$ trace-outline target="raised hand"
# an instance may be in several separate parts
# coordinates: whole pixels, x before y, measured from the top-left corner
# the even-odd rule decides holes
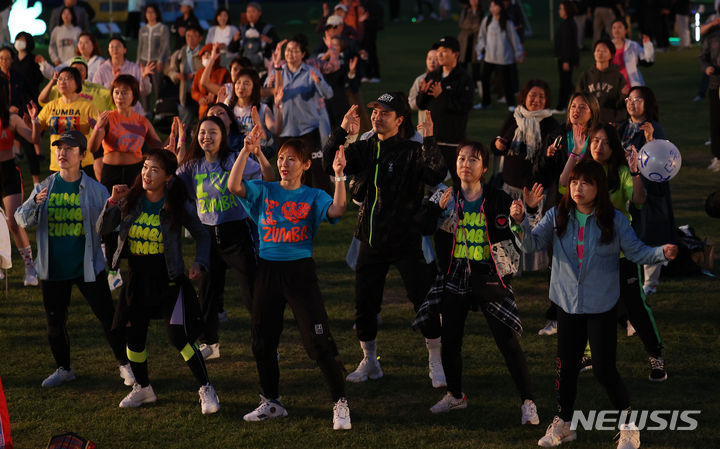
[[[525,186],[523,189],[523,195],[524,201],[527,206],[531,208],[536,208],[545,197],[543,193],[543,187],[540,183],[535,183],[529,191]]]
[[[446,209],[447,205],[449,202],[452,196],[452,188],[447,188],[443,193],[438,203],[438,204],[442,209]]]
[[[434,128],[434,124],[432,120],[431,113],[428,109],[425,112],[425,121],[418,124],[417,127],[418,131],[422,134],[424,138],[433,136]]]
[[[259,131],[260,139],[263,140],[267,140],[266,134],[264,130],[258,110],[256,106],[251,107],[251,115],[253,126],[254,124],[253,131],[257,127]]]
[[[273,50],[272,58],[272,62],[274,67],[278,67],[280,64],[282,60],[282,50],[283,46],[287,43],[287,39],[284,39],[277,44],[274,51]]]
[[[216,102],[219,103],[225,103],[229,95],[228,95],[226,86],[222,86],[218,91]]]
[[[520,200],[514,200],[510,207],[510,216],[516,224],[522,223],[525,214],[524,209],[524,203]]]
[[[357,112],[358,108],[358,105],[352,105],[344,116],[340,126],[350,135],[354,135],[359,133],[360,127],[360,120],[359,116]]]
[[[147,76],[151,76],[155,71],[156,67],[156,61],[152,61],[144,65],[141,65],[141,75],[143,78]]]
[[[634,173],[638,171],[638,165],[639,155],[635,147],[633,145],[626,153],[626,157],[630,171]]]
[[[436,98],[440,95],[442,94],[443,90],[441,83],[436,81],[432,81],[428,93],[434,97]]]
[[[112,193],[110,199],[112,202],[117,203],[128,195],[130,188],[125,184],[118,184],[113,186]]]
[[[31,100],[27,105],[27,110],[31,120],[35,120],[37,118],[38,112],[38,108],[37,104],[33,101]]]
[[[344,169],[346,165],[346,161],[344,149],[344,145],[340,145],[338,150],[336,151],[332,166],[336,177],[340,177],[344,176]]]
[[[260,136],[261,130],[259,125],[255,125],[251,131],[245,136],[244,142],[244,146],[242,151],[247,151],[251,153],[256,154],[260,151]]]
[[[111,112],[107,110],[103,112],[97,117],[96,127],[100,128],[104,128],[108,125],[109,121],[109,116]]]
[[[47,187],[42,190],[36,194],[35,199],[36,204],[40,204],[47,198],[48,194],[48,189]]]
[[[646,121],[639,127],[644,133],[644,134],[646,142],[649,142],[653,140],[654,128],[651,122],[647,121]]]

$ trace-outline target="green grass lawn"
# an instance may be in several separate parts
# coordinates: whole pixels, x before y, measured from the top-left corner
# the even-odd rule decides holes
[[[351,447],[364,448],[482,448],[534,446],[555,413],[554,374],[555,337],[540,337],[535,333],[544,323],[548,284],[544,274],[529,274],[514,281],[525,330],[522,342],[528,360],[541,426],[520,427],[520,400],[481,314],[471,314],[466,325],[464,387],[469,399],[468,410],[433,417],[428,410],[445,392],[432,389],[427,374],[426,351],[421,336],[409,328],[414,315],[396,271],[390,271],[378,339],[384,379],[347,387],[354,428],[349,432],[332,432],[332,404],[322,376],[301,347],[291,312],[287,316],[280,348],[281,395],[290,417],[263,423],[245,423],[241,417],[257,405],[259,386],[249,340],[249,318],[240,300],[234,278],[230,274],[225,296],[231,321],[221,326],[221,358],[208,363],[209,374],[221,400],[221,412],[212,416],[201,416],[195,382],[178,353],[169,345],[162,323],[152,322],[148,340],[150,378],[159,402],[133,411],[116,407],[129,390],[123,384],[99,325],[78,291],[74,292],[68,323],[76,380],[58,388],[42,389],[39,383],[55,369],[47,342],[40,289],[22,287],[22,260],[14,254],[15,267],[9,273],[9,295],[0,295],[0,373],[6,392],[16,448],[44,448],[51,435],[73,431],[96,442],[98,448],[280,447],[285,448]],[[720,314],[718,282],[708,277],[664,279],[657,294],[650,299],[666,348],[664,353],[669,380],[658,385],[648,382],[648,359],[638,337],[618,336],[618,368],[630,392],[634,409],[644,410],[700,409],[699,428],[692,432],[643,431],[642,447],[665,448],[719,447],[720,442],[717,376]],[[683,168],[672,184],[676,223],[693,225],[699,235],[720,243],[720,224],[704,215],[705,196],[720,186],[718,175],[704,169],[709,162],[707,102],[692,103],[699,77],[698,48],[658,54],[656,64],[642,72],[659,99],[662,125],[683,154]],[[342,360],[351,371],[362,356],[352,328],[354,276],[343,260],[356,220],[356,209],[352,206],[337,226],[322,225],[314,248],[321,286]],[[383,84],[362,86],[366,102],[385,90],[406,90],[423,68],[425,50],[440,37],[458,31],[455,21],[412,24],[407,20],[397,24],[389,23],[379,38]],[[535,77],[548,80],[556,93],[556,67],[547,30],[547,2],[532,0],[534,36],[526,42],[528,59],[519,67],[521,82]],[[267,19],[278,25],[283,37],[298,31],[312,32],[307,22],[320,11],[320,3],[275,3],[265,5]],[[488,111],[471,111],[468,136],[489,143],[507,114],[501,104]],[[590,373],[580,376],[577,410],[609,408],[609,399]],[[613,432],[581,431],[572,448],[613,447]],[[590,52],[583,52],[581,68],[590,66]]]

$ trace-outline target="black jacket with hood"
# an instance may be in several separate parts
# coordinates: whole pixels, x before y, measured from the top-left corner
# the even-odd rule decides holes
[[[375,134],[367,140],[360,140],[345,146],[346,167],[344,173],[361,178],[357,181],[363,183],[364,197],[359,213],[355,236],[372,247],[389,251],[420,245],[421,233],[416,216],[420,210],[424,194],[425,185],[436,185],[444,179],[447,173],[446,165],[433,137],[427,137],[422,144],[408,140],[398,134],[381,142]],[[340,145],[344,144],[348,133],[338,126],[331,134],[323,150],[323,158],[326,171],[331,172],[335,154]]]

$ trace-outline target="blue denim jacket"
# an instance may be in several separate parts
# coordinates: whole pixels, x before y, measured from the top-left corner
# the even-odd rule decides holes
[[[80,204],[83,220],[83,227],[85,235],[84,268],[84,282],[94,282],[97,274],[105,268],[105,258],[102,250],[100,238],[95,229],[95,224],[109,196],[107,189],[81,171],[81,179],[79,189]],[[19,225],[25,228],[29,226],[37,225],[36,237],[37,243],[37,256],[34,263],[39,279],[47,281],[49,274],[48,207],[47,199],[40,204],[36,204],[35,196],[46,187],[51,193],[58,172],[48,177],[35,187],[27,200],[15,211],[15,219]]]
[[[160,210],[159,214],[164,243],[164,256],[169,278],[174,281],[185,274],[185,268],[182,253],[182,227],[188,228],[196,244],[196,261],[207,271],[209,267],[210,245],[210,235],[198,218],[195,205],[190,202],[186,202],[181,221],[182,226],[171,227],[170,220],[164,208]],[[134,208],[126,216],[122,217],[119,205],[111,205],[107,202],[97,222],[97,230],[102,236],[116,231],[119,225],[118,247],[113,257],[113,266],[119,259],[126,241],[130,228],[142,212],[142,201],[138,200]]]
[[[596,224],[594,212],[588,217],[585,228],[583,262],[580,268],[577,250],[579,223],[572,213],[563,237],[558,237],[555,229],[558,210],[555,207],[548,211],[539,223],[532,230],[527,216],[522,224],[523,230],[522,249],[526,252],[538,251],[552,245],[553,253],[549,299],[570,314],[595,314],[605,312],[614,307],[620,297],[619,272],[620,250],[624,252],[626,258],[638,264],[654,264],[666,262],[662,247],[648,247],[638,239],[628,221],[619,211],[615,210],[614,225],[614,239],[608,244],[600,244],[601,230]]]

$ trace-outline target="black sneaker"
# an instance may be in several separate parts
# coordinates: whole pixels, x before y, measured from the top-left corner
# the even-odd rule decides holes
[[[649,376],[649,380],[653,382],[662,382],[666,380],[668,376],[664,368],[664,359],[661,357],[654,357],[650,356],[649,358],[651,369]]]
[[[586,372],[587,371],[592,370],[592,361],[591,357],[583,356],[581,362],[580,373]]]

